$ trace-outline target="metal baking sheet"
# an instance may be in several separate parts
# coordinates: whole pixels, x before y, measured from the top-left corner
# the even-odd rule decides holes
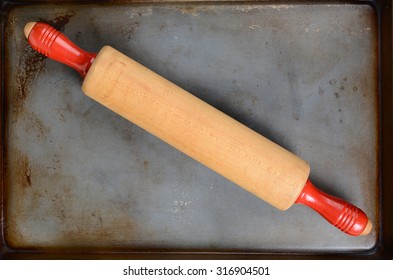
[[[378,243],[380,234],[379,157],[378,18],[374,6],[367,4],[282,4],[230,2],[172,3],[152,3],[92,4],[39,4],[15,5],[5,14],[3,40],[3,158],[4,162],[3,239],[7,250],[41,252],[82,250],[86,252],[137,252],[146,251],[223,253],[228,252],[262,253],[266,252],[339,254],[348,252],[363,253],[373,250]],[[343,198],[363,209],[374,223],[373,231],[366,237],[350,237],[340,232],[306,207],[296,205],[284,212],[277,210],[83,95],[80,88],[82,80],[72,69],[45,58],[31,50],[23,35],[23,26],[30,21],[45,21],[62,31],[76,44],[89,51],[97,52],[105,45],[110,45],[308,161],[312,167],[311,179],[324,191]]]

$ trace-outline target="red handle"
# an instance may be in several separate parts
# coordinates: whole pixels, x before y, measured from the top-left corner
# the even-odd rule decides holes
[[[371,231],[372,225],[363,211],[355,206],[338,198],[329,195],[319,190],[308,180],[302,192],[296,201],[296,203],[307,205],[316,211],[328,221],[342,231],[350,235],[358,236],[359,235],[366,235]]]
[[[27,24],[24,31],[27,39],[32,48],[44,55],[54,60],[58,61],[67,65],[79,72],[82,77],[85,77],[96,55],[96,54],[87,52],[81,49],[69,40],[66,36],[47,24],[38,22],[32,22]]]

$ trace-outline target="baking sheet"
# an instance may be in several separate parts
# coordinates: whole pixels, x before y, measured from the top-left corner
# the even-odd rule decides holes
[[[379,230],[378,180],[379,176],[377,43],[378,35],[375,10],[369,5],[330,4],[312,5],[283,5],[228,3],[169,3],[135,4],[129,3],[120,5],[39,4],[14,7],[8,14],[5,32],[5,132],[4,139],[5,161],[5,241],[11,248],[33,250],[65,250],[80,248],[88,250],[174,250],[216,252],[365,252],[377,245]],[[78,45],[87,50],[97,52],[105,45],[110,45],[150,68],[260,133],[280,144],[308,161],[312,167],[311,179],[323,190],[354,203],[366,212],[374,223],[374,229],[369,236],[353,238],[338,231],[309,209],[297,205],[284,212],[275,209],[83,95],[80,89],[81,79],[73,70],[38,55],[29,48],[23,35],[23,27],[27,21],[46,21],[59,28]]]

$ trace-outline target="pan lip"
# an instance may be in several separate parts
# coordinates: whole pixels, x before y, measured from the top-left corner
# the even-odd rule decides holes
[[[228,249],[221,251],[210,251],[201,249],[197,250],[188,250],[148,249],[139,250],[130,248],[123,250],[113,250],[113,248],[97,248],[96,250],[89,248],[76,248],[68,250],[56,249],[50,249],[42,250],[38,249],[32,250],[21,250],[5,247],[0,255],[0,259],[105,259],[109,260],[114,259],[164,259],[203,259],[207,260],[216,259],[239,259],[239,257],[246,259],[280,259],[303,260],[311,260],[315,259],[324,260],[352,260],[361,259],[366,260],[391,259],[391,252],[383,248],[383,244],[378,244],[373,248],[366,251],[328,251],[324,252],[316,251],[298,251],[300,252],[292,251],[274,250],[258,252],[259,251],[236,251]]]

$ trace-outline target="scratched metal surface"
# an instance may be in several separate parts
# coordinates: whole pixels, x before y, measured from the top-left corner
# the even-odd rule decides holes
[[[262,252],[359,252],[368,250],[376,244],[379,230],[378,191],[378,148],[377,34],[376,15],[369,5],[358,5],[175,4],[151,4],[101,5],[31,5],[14,7],[8,14],[5,32],[6,75],[5,118],[6,193],[5,240],[10,247],[34,249],[99,248],[140,250],[152,249],[218,252],[223,251]],[[73,70],[35,54],[27,46],[22,31],[26,22],[42,20],[52,23],[84,49],[97,52],[103,45],[111,45],[310,162],[312,169],[312,178],[321,189],[344,198],[362,208],[374,222],[374,228],[370,236],[353,238],[339,232],[312,211],[301,206],[295,206],[284,212],[277,210],[214,173],[83,95],[80,89],[81,79]]]

